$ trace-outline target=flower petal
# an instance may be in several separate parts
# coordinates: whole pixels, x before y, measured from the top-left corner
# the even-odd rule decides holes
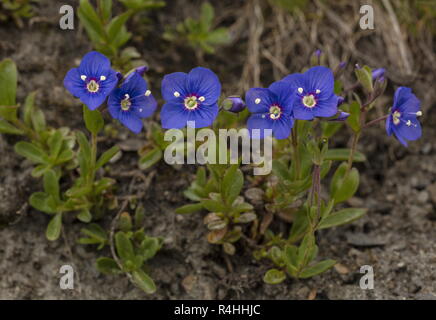
[[[272,130],[272,128],[273,124],[271,119],[267,118],[266,114],[253,114],[248,118],[247,123],[247,127],[249,131],[251,137],[255,139],[262,139],[266,137],[271,135],[270,133],[265,131],[265,129],[269,129]],[[252,131],[256,129],[260,130],[260,132]]]
[[[142,120],[132,113],[133,112],[120,112],[119,117],[119,121],[126,127],[133,132],[137,134],[141,132],[143,125]]]
[[[333,72],[329,68],[322,66],[317,66],[311,68],[304,73],[305,83],[306,88],[304,86],[305,91],[310,92],[315,92],[316,90],[320,90],[322,95],[323,92],[329,95],[329,96],[333,93],[334,89],[334,77]]]
[[[301,98],[297,97],[294,103],[293,110],[293,115],[295,119],[302,120],[311,120],[315,117],[314,112],[315,108],[311,108],[305,107],[301,100]]]
[[[338,111],[337,104],[338,106],[338,96],[337,96],[333,94],[329,98],[325,99],[320,99],[317,101],[317,105],[313,108],[313,114],[317,117],[330,117],[335,115]]]
[[[134,71],[132,75],[122,83],[121,88],[124,92],[128,94],[132,98],[140,96],[144,96],[144,95],[147,90],[147,84],[143,77],[139,75],[139,73],[135,71]]]
[[[247,91],[245,98],[246,102],[248,108],[251,113],[262,113],[269,112],[269,108],[275,101],[275,95],[269,89],[261,88],[252,88]]]
[[[278,81],[271,84],[268,89],[274,93],[276,97],[277,101],[276,101],[282,108],[282,112],[288,114],[292,112],[293,107],[293,103],[296,96],[294,95],[295,88],[291,86],[290,82],[286,81]]]
[[[293,118],[288,115],[282,115],[279,119],[275,120],[273,120],[273,126],[272,126],[274,137],[277,139],[285,139],[289,137],[294,122]]]
[[[131,105],[132,111],[137,117],[142,118],[147,118],[151,116],[155,111],[157,107],[157,102],[153,96],[152,95],[146,96],[142,95],[131,99],[132,107]]]
[[[84,94],[86,90],[86,84],[80,77],[80,75],[77,68],[72,68],[74,69],[69,70],[66,75],[64,79],[64,87],[74,96],[78,98]]]
[[[392,109],[397,109],[401,112],[406,112],[415,113],[420,110],[420,102],[417,97],[413,94],[411,88],[404,87],[400,87],[396,90],[394,98],[394,108]]]
[[[162,127],[166,129],[173,129],[182,128],[186,126],[190,116],[189,115],[190,111],[185,109],[182,103],[169,102],[164,104],[161,111],[160,115],[161,119]]]
[[[81,75],[85,75],[88,77],[94,77],[98,79],[102,75],[106,75],[111,68],[110,60],[102,54],[96,51],[92,51],[83,56],[82,60],[78,69]]]
[[[221,84],[217,76],[214,72],[209,69],[201,67],[198,67],[191,70],[188,75],[188,86],[189,94],[195,94],[199,96],[203,96],[205,99],[202,105],[210,105],[216,103],[221,94]]]
[[[290,85],[296,89],[303,87],[304,89],[305,84],[304,75],[300,73],[293,73],[295,74],[291,74],[283,78],[281,81],[285,81],[289,83],[290,83]]]
[[[217,104],[212,104],[214,105],[201,105],[198,109],[191,111],[190,110],[189,121],[195,121],[195,127],[197,128],[201,128],[209,126],[213,123],[218,114],[219,109]]]
[[[181,97],[185,96],[190,92],[187,92],[187,80],[188,74],[181,72],[176,72],[164,76],[161,86],[161,92],[163,97],[165,101],[179,100],[180,98],[174,96],[174,93],[177,92],[179,93]]]

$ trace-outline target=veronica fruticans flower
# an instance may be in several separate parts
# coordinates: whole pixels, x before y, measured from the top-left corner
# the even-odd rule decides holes
[[[393,105],[386,121],[386,126],[387,134],[391,136],[393,132],[397,139],[405,146],[407,146],[407,141],[417,140],[422,134],[421,126],[417,118],[422,115],[420,108],[420,102],[414,94],[413,94],[411,89],[406,87],[399,87],[395,93]]]
[[[321,66],[317,66],[309,69],[303,74],[294,74],[286,76],[283,80],[289,83],[292,87],[292,94],[296,97],[293,108],[293,112],[295,119],[307,120],[311,120],[315,117],[331,117],[337,113],[338,97],[334,93],[334,80],[333,73],[329,68]]]
[[[169,129],[174,128],[182,128],[186,126],[188,121],[195,121],[195,127],[199,128],[206,127],[212,124],[218,113],[218,108],[217,101],[221,93],[221,85],[216,74],[207,68],[198,67],[191,70],[188,74],[181,72],[176,72],[165,76],[162,82],[162,96],[166,102],[163,107],[160,115],[163,128]]]
[[[138,133],[142,130],[143,124],[141,119],[149,117],[156,110],[157,102],[151,94],[150,90],[148,90],[146,81],[142,78],[138,72],[134,71],[121,85],[120,87],[113,90],[108,99],[108,108],[110,113],[113,118],[118,120],[125,126],[133,132]]]
[[[81,100],[90,110],[94,110],[100,106],[115,87],[118,81],[115,71],[111,69],[110,60],[99,52],[92,51],[86,54],[83,58],[78,68],[74,68],[68,71],[64,79],[64,85],[70,93]]]
[[[289,82],[279,81],[271,84],[269,88],[251,88],[246,94],[246,103],[249,110],[253,114],[248,118],[247,126],[252,137],[259,138],[264,138],[265,134],[263,129],[271,129],[275,138],[280,139],[284,139],[288,137],[294,122],[292,115],[294,96],[289,94],[290,87]],[[260,129],[260,137],[254,134],[253,129]]]

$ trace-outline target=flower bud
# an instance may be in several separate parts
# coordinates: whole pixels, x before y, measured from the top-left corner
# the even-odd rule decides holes
[[[237,96],[228,96],[223,102],[222,106],[224,110],[229,111],[234,113],[238,113],[244,110],[246,106],[245,103],[241,97]]]
[[[384,77],[385,71],[385,69],[384,68],[380,68],[378,69],[374,69],[372,72],[372,78],[373,80],[380,79],[378,78]]]
[[[336,117],[332,119],[328,120],[331,121],[345,121],[350,115],[350,114],[341,110],[340,109]]]

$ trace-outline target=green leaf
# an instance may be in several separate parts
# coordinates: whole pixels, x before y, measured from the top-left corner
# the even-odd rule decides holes
[[[35,163],[38,163],[45,164],[49,163],[48,158],[48,157],[41,148],[38,147],[31,143],[23,141],[21,141],[16,144],[15,144],[14,148],[15,152],[24,157]]]
[[[354,132],[359,132],[361,128],[360,121],[360,116],[361,112],[360,105],[357,101],[353,101],[350,105],[350,115],[347,119],[346,121],[351,128]]]
[[[34,130],[37,132],[41,132],[45,130],[46,128],[46,122],[44,114],[40,109],[36,109],[36,107],[32,114],[31,119],[33,126]]]
[[[53,241],[58,239],[60,235],[62,226],[62,213],[57,213],[50,221],[47,227],[46,232],[46,237],[49,241]]]
[[[333,213],[328,216],[324,219],[322,219],[318,226],[318,229],[324,229],[342,225],[347,224],[360,218],[368,211],[364,208],[346,208],[348,209],[343,209]]]
[[[23,135],[25,133],[5,120],[1,119],[0,120],[0,133],[7,134],[19,135]]]
[[[77,214],[77,218],[81,221],[85,223],[89,223],[92,219],[92,217],[91,212],[87,209],[83,209]]]
[[[148,294],[152,294],[156,291],[156,287],[154,281],[143,271],[139,269],[132,272],[133,279],[136,285]]]
[[[115,146],[111,148],[103,153],[100,157],[96,163],[96,169],[98,169],[102,167],[108,162],[119,152],[119,147],[117,146]]]
[[[53,170],[49,170],[45,172],[43,181],[44,183],[44,191],[58,201],[60,200],[60,194],[58,178],[56,174]]]
[[[357,169],[353,168],[347,173],[347,163],[343,162],[337,169],[332,179],[330,187],[330,191],[331,197],[335,200],[335,204],[346,201],[354,195],[358,188],[359,184],[359,173]]]
[[[212,26],[213,21],[214,17],[214,10],[213,6],[209,3],[208,2],[204,2],[201,7],[200,24],[201,22],[202,31],[205,32],[209,31]]]
[[[282,282],[286,279],[286,275],[283,271],[275,269],[269,269],[265,274],[263,279],[265,283],[272,284],[278,284]]]
[[[219,201],[211,199],[206,199],[201,201],[202,206],[208,210],[212,212],[225,212],[227,208],[222,201]]]
[[[161,149],[160,149],[156,147],[149,152],[145,155],[139,160],[139,166],[141,170],[145,170],[151,167],[159,161],[161,160],[163,154],[162,153]]]
[[[112,0],[99,0],[98,5],[99,3],[99,14],[103,21],[107,21],[110,19],[112,11]]]
[[[44,192],[35,192],[30,196],[29,201],[30,205],[34,208],[42,212],[48,213],[51,214],[56,213],[56,204],[54,199],[48,194]]]
[[[63,142],[63,138],[62,134],[60,130],[57,130],[49,137],[48,142],[47,140],[50,150],[50,154],[51,158],[56,160],[62,148]]]
[[[135,256],[133,246],[130,239],[128,238],[124,232],[120,231],[116,233],[115,238],[115,242],[118,256],[120,257],[124,264],[125,263],[129,261],[133,262],[135,260]]]
[[[98,250],[99,249],[103,249],[104,245],[108,243],[108,236],[105,230],[99,225],[95,223],[91,223],[85,228],[81,228],[81,232],[89,237],[90,238],[81,238],[77,241],[82,244],[99,244]]]
[[[104,123],[103,117],[98,109],[91,111],[87,106],[83,105],[83,115],[86,127],[90,132],[96,135],[103,129]]]
[[[296,267],[298,266],[298,247],[297,247],[294,245],[286,245],[284,249],[283,259],[286,265],[289,267],[289,266]]]
[[[76,133],[76,134],[80,149],[79,148],[78,158],[82,176],[87,176],[89,172],[91,159],[91,147],[88,140],[84,134],[84,133],[80,132],[80,131]]]
[[[122,272],[115,261],[115,260],[112,259],[107,257],[101,257],[96,260],[96,269],[100,272],[107,275],[114,275],[119,274]]]
[[[197,212],[203,209],[203,204],[201,203],[197,203],[195,204],[191,204],[185,205],[176,209],[175,212],[177,214],[188,214],[192,213]]]
[[[36,91],[33,91],[27,96],[24,104],[23,113],[23,119],[24,123],[28,126],[32,126],[32,117],[34,112],[35,106],[35,101]]]
[[[107,31],[108,37],[111,41],[111,39],[115,39],[116,37],[120,32],[122,28],[125,24],[132,14],[132,11],[129,10],[113,18],[107,27]]]
[[[347,161],[351,152],[351,149],[348,149],[344,148],[342,149],[329,149],[324,156],[324,160],[343,161]],[[353,156],[353,161],[356,162],[362,162],[366,161],[366,159],[365,155],[358,151],[355,151],[354,155]]]
[[[227,204],[232,204],[233,202],[240,193],[242,189],[244,181],[243,173],[238,167],[238,165],[232,165],[226,172],[223,179],[221,186],[221,193],[224,199]]]
[[[325,260],[318,263],[312,266],[306,268],[299,274],[299,278],[309,278],[322,273],[326,271],[332,267],[336,264],[336,260],[332,260],[328,259],[330,260]]]
[[[80,0],[80,5],[78,9],[77,14],[81,22],[85,28],[92,42],[97,43],[101,43],[105,38],[105,34],[103,26],[101,21],[99,17],[94,9],[88,0]]]
[[[298,251],[297,261],[298,266],[303,266],[308,263],[313,249],[315,245],[315,238],[313,234],[311,233],[307,233],[300,244]]]
[[[15,63],[10,59],[5,59],[0,62],[0,106],[15,106],[16,104],[17,75],[17,69]],[[0,117],[9,120],[16,118],[16,108],[0,108]]]
[[[158,238],[152,237],[146,237],[141,243],[140,247],[141,255],[144,261],[148,260],[155,256],[157,252],[161,247],[161,242]]]

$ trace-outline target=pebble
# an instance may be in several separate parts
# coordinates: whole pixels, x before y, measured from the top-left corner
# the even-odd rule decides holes
[[[424,190],[424,191],[419,192],[417,198],[418,202],[422,203],[426,203],[429,199],[429,194],[428,192]]]

